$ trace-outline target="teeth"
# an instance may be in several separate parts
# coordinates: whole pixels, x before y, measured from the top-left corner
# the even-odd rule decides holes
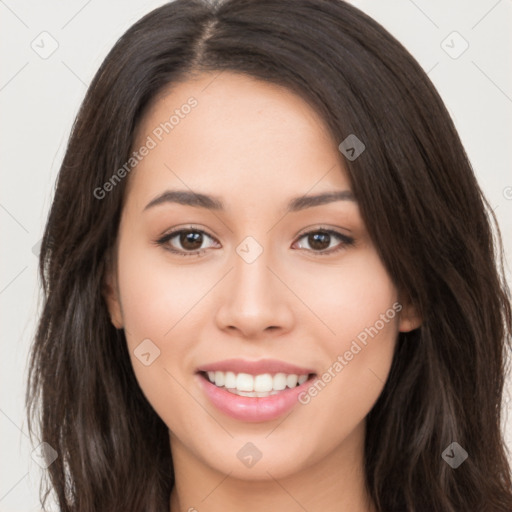
[[[287,386],[290,388],[296,387],[298,380],[298,376],[293,374],[287,376]]]
[[[260,392],[267,392],[272,391],[273,387],[273,377],[269,374],[264,374],[258,375],[254,378],[254,389]]]
[[[236,378],[236,389],[240,391],[244,391],[249,392],[254,391],[254,378],[251,374],[239,373]],[[216,384],[217,386],[217,381]]]
[[[298,377],[298,384],[300,385],[307,381],[308,376],[307,375],[303,375]]]
[[[225,378],[224,377],[224,372],[218,371],[216,371],[215,374],[215,385],[220,387],[224,385]]]
[[[232,372],[226,372],[225,374],[225,378],[224,385],[226,388],[236,388],[236,375]]]
[[[255,392],[257,391],[249,392],[239,391],[236,389],[227,389],[229,392],[240,396],[253,397],[266,397],[272,395],[278,394],[278,391],[262,392]]]
[[[288,388],[293,388],[307,381],[309,375],[303,375],[279,373],[272,375],[268,373],[254,376],[246,373],[238,373],[218,371],[207,371],[209,381],[219,387],[224,387],[229,391],[242,396],[258,397],[271,395]]]
[[[286,374],[282,373],[279,373],[274,376],[273,381],[273,389],[278,390],[283,390],[286,388],[287,384],[287,378]],[[306,378],[307,380],[307,375]]]

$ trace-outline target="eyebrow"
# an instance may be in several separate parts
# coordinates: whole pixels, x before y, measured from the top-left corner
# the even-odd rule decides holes
[[[184,190],[168,190],[155,198],[146,205],[144,211],[161,204],[172,203],[208,209],[209,210],[223,211],[225,209],[222,201],[217,197],[195,192]],[[353,194],[350,190],[341,190],[312,195],[293,198],[289,201],[286,208],[286,212],[297,212],[309,208],[338,201],[346,200],[356,202],[355,198]]]

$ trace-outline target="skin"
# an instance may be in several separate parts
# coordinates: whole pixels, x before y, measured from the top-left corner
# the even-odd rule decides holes
[[[138,149],[157,126],[192,96],[199,102],[131,172],[123,209],[113,267],[106,277],[106,299],[113,324],[125,331],[135,375],[145,395],[168,428],[176,478],[169,510],[227,511],[244,510],[320,511],[349,510],[355,512],[374,511],[364,486],[363,457],[365,418],[383,389],[390,368],[398,332],[417,328],[420,322],[411,306],[399,295],[368,236],[356,202],[345,200],[284,214],[289,198],[351,188],[338,146],[315,111],[301,98],[284,88],[235,73],[225,72],[197,76],[166,91],[152,106],[139,125],[134,147]],[[215,408],[199,386],[196,370],[200,365],[234,357],[249,359],[274,358],[314,369],[319,375],[330,367],[364,328],[371,326],[398,301],[404,307],[307,405],[297,404],[288,416],[265,422],[249,423],[232,419]],[[202,239],[203,254],[182,257],[153,242],[174,228],[186,228],[191,223],[209,234]],[[219,196],[227,206],[223,212],[173,203],[161,204],[143,211],[148,203],[167,189],[184,189]],[[302,233],[330,227],[354,239],[354,246],[345,245],[334,236],[318,249]],[[238,255],[235,248],[248,236],[252,236],[264,250],[251,265]],[[133,354],[139,343],[148,338],[160,349],[160,355],[147,367]],[[238,459],[237,452],[249,441],[258,447],[263,457],[249,469]],[[178,237],[166,245],[186,252]],[[341,246],[343,250],[327,255],[318,254]]]

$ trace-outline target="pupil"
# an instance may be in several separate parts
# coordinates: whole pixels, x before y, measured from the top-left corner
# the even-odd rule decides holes
[[[327,248],[329,245],[329,239],[330,235],[327,233],[316,233],[312,235],[310,235],[309,243],[312,248],[321,250]],[[327,244],[324,243],[327,242]],[[323,238],[323,243],[322,241]]]
[[[180,242],[185,249],[195,250],[201,247],[202,243],[202,234],[197,232],[189,232],[185,233],[182,233],[180,237]]]

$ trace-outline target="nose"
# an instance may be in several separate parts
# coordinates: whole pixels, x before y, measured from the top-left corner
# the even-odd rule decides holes
[[[291,329],[293,321],[292,303],[294,296],[288,287],[286,277],[275,262],[269,258],[269,251],[265,250],[252,261],[241,253],[234,252],[232,262],[234,267],[226,278],[225,283],[220,291],[219,306],[216,312],[216,323],[220,329],[234,332],[237,336],[255,340],[268,336],[271,331],[278,335]]]

